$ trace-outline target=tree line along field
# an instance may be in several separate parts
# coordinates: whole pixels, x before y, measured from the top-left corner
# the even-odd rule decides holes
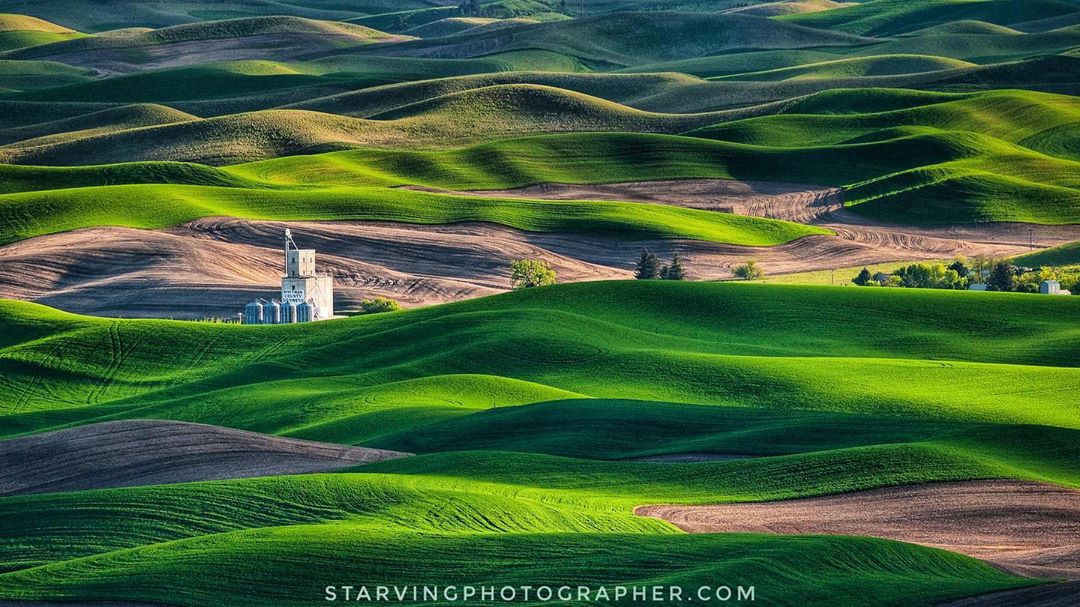
[[[61,308],[0,298],[0,461],[0,540],[0,602],[233,607],[324,603],[328,584],[525,584],[753,585],[764,605],[928,606],[1007,590],[1067,597],[1080,575],[1076,544],[1027,546],[1069,534],[1080,510],[1079,298],[1007,293],[815,286],[874,270],[998,250],[1022,267],[1080,266],[1080,4],[1075,0],[546,0],[74,1],[0,0],[0,293]],[[423,290],[425,279],[512,242],[513,256],[559,258],[583,281],[447,303],[300,325],[262,326],[172,320],[182,285],[147,271],[231,266],[233,285],[208,280],[198,288],[247,294],[264,287],[260,233],[286,220],[306,231],[343,289]],[[909,491],[926,505],[926,489],[956,490],[962,534],[944,540],[909,511],[867,533],[786,523],[713,534],[655,512],[668,506],[708,518],[710,507],[870,500],[879,492]],[[764,258],[768,283],[621,279],[645,246],[667,259],[685,253],[690,277],[725,278],[724,264]],[[117,294],[160,298],[150,320],[80,316],[78,302]],[[463,267],[443,278],[454,293],[498,292],[493,258],[473,292]],[[411,233],[390,262],[353,251]],[[768,261],[815,254],[804,273],[776,276]],[[1032,526],[1009,539],[991,536],[1003,522]],[[380,450],[371,460],[338,456],[350,446]],[[11,277],[29,276],[42,293],[12,290]],[[292,450],[323,454],[320,466],[306,467]],[[691,189],[709,179],[739,188]],[[397,229],[364,242],[364,230]],[[729,207],[736,196],[766,202]]]

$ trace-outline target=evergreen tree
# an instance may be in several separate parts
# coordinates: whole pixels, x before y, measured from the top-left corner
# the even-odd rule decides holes
[[[855,285],[860,286],[865,286],[869,284],[873,279],[871,272],[865,266],[856,277],[852,281]]]
[[[643,249],[636,267],[635,278],[641,280],[656,279],[660,277],[660,265],[656,256],[650,250]]]
[[[670,265],[666,265],[661,271],[661,278],[665,280],[685,280],[685,272],[681,258],[677,253],[674,254]]]

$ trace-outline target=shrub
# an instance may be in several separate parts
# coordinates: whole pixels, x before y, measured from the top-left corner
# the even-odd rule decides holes
[[[375,297],[361,300],[360,307],[364,314],[370,314],[397,311],[401,309],[400,303],[393,299],[385,297]]]
[[[753,280],[762,278],[765,274],[763,270],[758,266],[754,260],[747,260],[745,263],[736,267],[733,272],[735,277],[746,280]]]
[[[516,290],[545,286],[555,284],[557,277],[556,273],[545,261],[533,259],[518,259],[511,262],[510,266],[511,272],[511,287]]]

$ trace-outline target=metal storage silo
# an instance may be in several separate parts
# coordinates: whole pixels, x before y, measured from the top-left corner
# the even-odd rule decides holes
[[[243,324],[263,324],[264,314],[263,304],[258,300],[254,300],[245,306],[243,318]]]
[[[295,302],[281,302],[281,322],[288,324],[298,322],[297,317],[297,306]]]
[[[310,300],[297,305],[297,322],[312,322],[315,318],[315,306]]]
[[[281,305],[277,300],[273,300],[264,305],[264,324],[281,324],[282,320],[282,312]]]

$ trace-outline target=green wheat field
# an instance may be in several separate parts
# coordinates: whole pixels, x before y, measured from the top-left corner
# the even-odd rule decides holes
[[[0,607],[245,607],[341,604],[480,605],[654,605],[652,597],[599,598],[578,588],[663,587],[666,605],[702,603],[700,587],[754,590],[704,605],[1000,607],[1080,605],[1080,0],[93,0],[0,0]],[[335,280],[338,316],[325,322],[256,326],[236,322],[249,300],[275,297],[282,272],[280,231],[288,225]],[[399,601],[345,595],[369,587],[543,587],[574,589],[556,598],[445,595]],[[687,263],[684,280],[634,280],[644,248]],[[510,260],[537,259],[559,270],[556,283],[511,290]],[[391,312],[370,313],[375,296],[402,300]],[[1039,294],[1050,282],[1075,295]],[[873,287],[851,283],[865,266]],[[765,276],[739,273],[756,259]]]

